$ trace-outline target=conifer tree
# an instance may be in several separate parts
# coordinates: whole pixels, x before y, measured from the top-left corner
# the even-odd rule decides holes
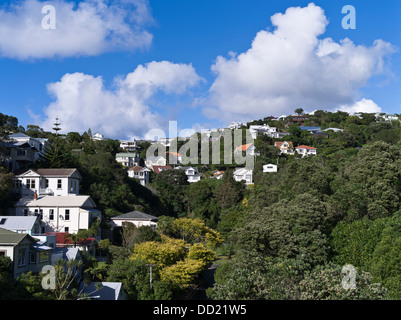
[[[59,134],[60,129],[61,131],[60,123],[58,118],[56,118],[56,122],[54,123],[54,127],[52,128],[55,132],[54,136],[50,140],[50,144],[44,148],[43,160],[47,167],[52,168],[63,168],[68,167],[69,161],[69,154],[66,150],[65,146],[65,142]]]

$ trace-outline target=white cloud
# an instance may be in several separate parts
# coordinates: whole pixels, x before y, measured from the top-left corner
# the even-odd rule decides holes
[[[342,111],[350,113],[381,113],[382,111],[381,107],[380,107],[372,100],[364,98],[350,105],[344,105],[340,106],[339,110]]]
[[[152,41],[152,35],[144,28],[153,21],[150,12],[147,0],[119,0],[115,1],[103,0],[84,0],[76,4],[72,1],[62,0],[43,1],[35,0],[25,0],[12,4],[0,10],[0,56],[22,60],[40,58],[91,56],[114,50],[134,50],[148,47]],[[41,12],[44,5],[51,5],[55,8],[56,28],[47,30],[42,27],[42,19],[47,16]]]
[[[271,17],[272,25],[276,28],[271,32],[264,30],[257,33],[249,50],[238,55],[230,54],[229,58],[218,56],[212,69],[217,76],[210,89],[210,106],[204,109],[205,115],[214,118],[220,118],[227,122],[238,119],[248,120],[271,115],[292,114],[296,108],[301,107],[305,110],[324,109],[332,109],[341,105],[352,105],[358,96],[360,90],[372,76],[385,72],[385,58],[395,51],[391,44],[378,39],[369,47],[354,44],[350,39],[344,39],[338,43],[330,38],[318,38],[325,32],[328,21],[322,8],[310,3],[307,7],[289,7],[284,14],[278,13]]]
[[[148,101],[153,98],[155,94],[161,91],[167,94],[182,94],[196,85],[202,80],[191,65],[185,64],[175,64],[167,61],[157,62],[153,61],[145,65],[140,65],[132,72],[123,77],[116,78],[114,82],[114,90],[110,90],[104,87],[103,78],[81,73],[65,74],[60,81],[48,84],[48,91],[56,100],[44,109],[46,119],[38,124],[46,130],[51,130],[53,121],[57,116],[62,124],[63,132],[76,131],[82,133],[90,127],[93,134],[97,131],[110,138],[129,138],[133,137],[140,138],[147,136],[148,131],[157,128],[166,130],[166,120],[156,113],[151,111]]]

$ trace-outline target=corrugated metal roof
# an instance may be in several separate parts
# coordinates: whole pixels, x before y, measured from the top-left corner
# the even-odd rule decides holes
[[[18,230],[31,230],[37,220],[37,216],[0,216],[0,227],[9,230],[13,231]]]
[[[73,195],[69,196],[45,196],[39,197],[36,201],[31,198],[21,198],[15,205],[15,207],[82,207],[97,208],[90,196],[84,195]]]
[[[112,217],[111,219],[116,220],[144,220],[148,221],[151,220],[158,219],[157,217],[141,212],[137,211],[133,211],[128,213]]]
[[[118,300],[119,295],[121,290],[122,290],[122,283],[120,282],[90,282],[89,285],[84,288],[83,289],[81,284],[82,294],[86,294],[90,297],[93,297],[93,299],[100,300]],[[100,284],[100,286],[99,290],[96,289],[96,284]]]

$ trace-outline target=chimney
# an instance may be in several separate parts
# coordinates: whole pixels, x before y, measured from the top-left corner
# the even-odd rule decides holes
[[[36,189],[33,196],[34,201],[35,200],[37,200],[38,196]]]

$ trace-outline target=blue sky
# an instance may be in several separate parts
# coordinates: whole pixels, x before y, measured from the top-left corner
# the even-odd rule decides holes
[[[401,73],[401,38],[398,33],[401,28],[401,2],[396,0],[314,1],[314,6],[307,7],[312,1],[223,0],[157,0],[101,1],[105,7],[97,8],[92,0],[75,1],[75,6],[67,7],[74,2],[65,0],[44,1],[34,0],[4,1],[0,11],[0,112],[18,117],[21,125],[38,124],[48,130],[56,114],[60,118],[66,131],[84,131],[90,128],[113,138],[143,137],[152,127],[166,129],[167,120],[178,121],[178,127],[199,129],[224,126],[231,121],[245,121],[271,115],[291,114],[297,105],[308,111],[317,109],[378,110],[389,113],[401,113],[400,77]],[[56,8],[57,30],[46,30],[36,27],[44,16],[39,10],[46,3]],[[344,16],[341,11],[344,5],[353,5],[356,10],[356,30],[343,29],[341,23]],[[312,55],[318,51],[318,45],[308,47],[305,42],[332,38],[319,49],[322,54],[335,48],[335,52],[317,60]],[[89,24],[80,26],[75,17],[79,14]],[[270,18],[280,12],[282,17],[273,24]],[[340,41],[347,37],[351,44],[345,45]],[[286,13],[291,6],[304,10],[296,10]],[[281,45],[292,50],[280,52]],[[277,28],[283,32],[272,36]],[[291,30],[302,30],[297,36]],[[384,43],[374,44],[380,38]]]

